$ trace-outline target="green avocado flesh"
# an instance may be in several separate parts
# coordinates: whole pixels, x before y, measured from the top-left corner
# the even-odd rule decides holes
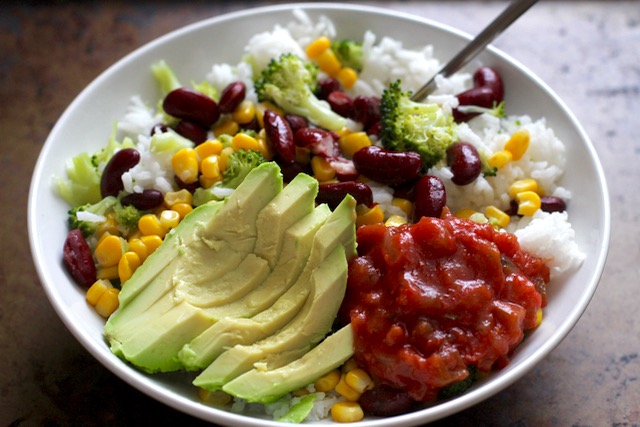
[[[161,245],[121,288],[119,309],[107,320],[104,333],[113,353],[146,372],[167,372],[180,370],[201,371],[193,383],[209,390],[225,389],[226,385],[233,384],[228,392],[234,395],[250,395],[253,401],[267,401],[275,395],[266,386],[264,396],[254,388],[242,389],[242,378],[255,372],[282,372],[291,366],[290,382],[278,377],[276,390],[295,389],[302,378],[308,383],[334,368],[335,360],[353,352],[352,343],[339,349],[339,354],[326,356],[321,349],[335,319],[346,289],[347,261],[355,255],[355,200],[349,195],[332,211],[325,205],[314,205],[319,183],[309,175],[300,174],[284,187],[279,167],[274,163],[264,163],[253,170],[227,200],[203,205],[195,209],[166,237]],[[313,367],[300,374],[295,372],[300,361],[311,359]],[[335,341],[337,332],[326,339]]]

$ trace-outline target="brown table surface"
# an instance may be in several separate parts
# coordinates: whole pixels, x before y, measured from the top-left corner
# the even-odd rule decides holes
[[[178,2],[24,2],[0,3],[0,182],[3,186],[0,207],[0,302],[0,425],[143,425],[164,424],[199,425],[204,423],[173,410],[130,387],[93,359],[64,327],[47,300],[34,269],[28,244],[26,219],[28,184],[37,157],[51,127],[74,97],[105,68],[139,46],[171,30],[211,16],[273,2],[260,1]],[[640,157],[640,1],[541,1],[494,43],[546,81],[569,105],[590,135],[607,173],[612,205],[612,238],[607,264],[595,297],[571,334],[539,365],[514,385],[472,408],[435,424],[457,426],[635,426],[640,425],[640,319],[638,312],[640,300],[639,238],[640,224],[640,167],[635,163]],[[373,4],[436,19],[474,34],[503,9],[505,2],[452,2],[380,1]]]

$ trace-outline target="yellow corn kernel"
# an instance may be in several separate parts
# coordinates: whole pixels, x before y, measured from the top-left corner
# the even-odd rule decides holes
[[[231,114],[231,119],[240,124],[247,124],[251,122],[255,118],[256,114],[256,110],[255,105],[252,101],[247,100],[243,100],[236,108]]]
[[[194,149],[196,152],[198,160],[201,161],[205,158],[214,155],[219,155],[223,147],[222,143],[217,139],[211,139],[213,140],[208,140],[196,146]]]
[[[355,359],[351,358],[348,360],[342,365],[341,370],[344,374],[354,369],[358,368],[358,365]]]
[[[196,152],[193,148],[182,148],[175,153],[172,158],[172,165],[175,175],[183,182],[187,184],[196,182],[198,177],[198,160]]]
[[[300,388],[291,392],[292,396],[297,397],[305,396],[310,394],[310,392],[308,389],[304,388]]]
[[[179,215],[181,220],[184,219],[185,216],[190,213],[193,209],[192,205],[189,203],[177,203],[172,206],[172,210],[176,211]]]
[[[149,213],[151,214],[146,214],[141,217],[138,223],[138,227],[141,232],[144,236],[153,235],[157,235],[163,238],[168,231],[161,223],[159,218],[155,214]]]
[[[121,283],[125,282],[132,276],[135,271],[141,264],[141,260],[139,256],[136,252],[132,251],[128,251],[123,254],[120,260],[118,266],[118,273]]]
[[[192,195],[189,191],[185,189],[180,189],[182,190],[171,192],[167,192],[164,196],[164,202],[165,206],[170,208],[178,203],[185,203],[192,204]]]
[[[307,45],[305,49],[305,52],[309,59],[314,59],[321,55],[328,47],[329,49],[331,42],[329,38],[325,36],[321,36]]]
[[[107,267],[102,267],[98,266],[96,273],[97,279],[112,280],[116,280],[119,278],[118,271],[118,265],[113,265],[115,266]]]
[[[154,252],[162,243],[162,238],[158,235],[148,235],[140,237],[140,240],[144,243],[147,248],[148,254],[150,254]]]
[[[112,216],[108,216],[105,221],[102,222],[97,225],[95,234],[100,237],[107,233],[111,235],[118,235],[119,233],[118,224],[116,220]]]
[[[119,304],[118,296],[119,294],[119,289],[115,288],[110,288],[103,293],[95,305],[95,309],[97,313],[103,317],[107,318],[118,308]]]
[[[201,162],[200,167],[203,177],[213,180],[218,180],[222,178],[220,170],[219,161],[219,156],[214,155],[204,158]]]
[[[520,129],[514,133],[505,145],[504,149],[512,154],[512,159],[515,161],[519,160],[524,154],[528,148],[530,140],[530,135],[528,129]]]
[[[309,163],[311,159],[311,153],[309,149],[304,147],[300,147],[296,146],[296,150],[295,159],[296,162],[305,165]]]
[[[329,163],[325,158],[319,156],[315,156],[311,158],[311,168],[313,172],[313,175],[318,181],[323,182],[330,180],[334,178],[336,173]]]
[[[405,213],[407,217],[411,217],[413,214],[413,208],[414,210],[413,204],[410,200],[402,198],[397,197],[392,199],[392,205],[399,208]]]
[[[353,389],[359,393],[362,393],[373,385],[373,381],[367,372],[360,368],[357,368],[352,370],[345,374],[345,382]]]
[[[331,409],[331,414],[332,418],[335,422],[344,423],[356,422],[361,421],[364,417],[364,413],[359,403],[347,401],[342,401],[344,402],[339,402],[333,405]]]
[[[331,371],[315,381],[314,386],[317,392],[326,392],[334,390],[336,386],[339,382],[341,377],[341,372],[336,369]]]
[[[488,158],[487,162],[490,167],[499,169],[503,167],[512,160],[513,156],[511,152],[506,150],[501,150],[496,152]]]
[[[510,222],[510,216],[503,211],[492,205],[489,205],[485,210],[485,216],[491,220],[495,221],[495,224],[502,228],[506,227]]]
[[[109,235],[100,241],[96,247],[94,254],[97,262],[100,267],[110,267],[117,265],[123,253],[123,243],[120,237],[113,235]]]
[[[350,158],[358,151],[363,148],[371,145],[371,141],[366,133],[367,132],[352,132],[344,135],[339,138],[339,145],[340,149],[344,155]]]
[[[541,201],[540,196],[536,193],[532,191],[524,191],[516,194],[516,200],[518,203],[518,209],[517,213],[520,215],[531,216],[539,209],[541,205]]]
[[[327,48],[315,59],[320,69],[324,72],[333,77],[337,75],[341,68],[341,64],[335,54],[331,48]]]
[[[355,84],[357,80],[358,76],[357,72],[353,69],[349,67],[342,67],[337,73],[336,77],[344,88],[348,90],[352,88]]]
[[[220,179],[216,179],[208,178],[203,175],[200,175],[199,179],[199,183],[201,187],[206,189],[211,187],[212,186],[217,182],[221,180]]]
[[[455,214],[456,217],[464,219],[468,219],[477,212],[475,211],[467,208],[463,208],[463,209],[458,210]]]
[[[226,119],[228,120],[223,120],[216,124],[213,130],[215,136],[226,134],[227,135],[234,135],[238,132],[239,128],[239,124],[231,119]]]
[[[535,326],[536,327],[537,327],[542,323],[543,317],[543,312],[542,308],[539,308],[536,313]]]
[[[407,222],[407,218],[404,217],[399,215],[392,215],[385,222],[386,227],[397,226],[408,223]]]
[[[225,147],[221,152],[218,160],[220,171],[222,172],[226,169],[228,162],[228,158],[232,153],[233,155],[234,149],[231,147]]]
[[[251,150],[260,151],[260,146],[257,139],[245,133],[239,133],[234,135],[231,142],[231,147],[235,150]]]
[[[256,117],[258,121],[260,128],[264,128],[264,112],[267,110],[271,110],[281,115],[284,114],[283,110],[278,107],[272,103],[268,101],[264,101],[256,104]]]
[[[99,299],[106,290],[113,287],[110,281],[105,279],[98,279],[93,284],[86,292],[86,299],[89,304],[93,306],[97,303]]]
[[[162,211],[159,216],[160,223],[165,229],[169,230],[175,228],[179,224],[180,220],[180,214],[176,211],[171,209],[167,209]]]
[[[222,406],[227,404],[231,402],[232,396],[221,390],[211,391],[202,388],[198,388],[198,394],[199,398],[205,403],[218,406],[218,405]]]
[[[356,226],[359,227],[363,225],[370,225],[384,222],[384,215],[380,205],[376,205],[370,209],[363,206],[361,207],[357,207],[357,211]]]
[[[135,252],[138,256],[141,262],[145,261],[149,254],[147,247],[144,243],[140,238],[134,238],[129,240],[129,251]]]
[[[527,178],[519,180],[512,183],[509,188],[508,192],[511,198],[515,199],[518,193],[526,191],[532,191],[538,193],[538,185],[537,181],[531,178]]]
[[[349,385],[347,383],[345,379],[347,374],[343,373],[338,383],[335,387],[335,391],[339,394],[347,399],[347,400],[355,402],[359,399],[362,393],[361,393],[354,389]]]

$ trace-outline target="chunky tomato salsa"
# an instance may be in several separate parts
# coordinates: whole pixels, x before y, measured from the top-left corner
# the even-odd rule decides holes
[[[347,294],[341,310],[342,321],[351,323],[355,332],[355,359],[381,382],[405,392],[416,401],[428,401],[436,398],[440,389],[468,378],[470,370],[484,372],[506,365],[511,353],[522,340],[525,331],[536,327],[541,318],[541,308],[546,304],[545,287],[549,280],[549,271],[542,261],[521,250],[514,235],[496,230],[491,226],[445,214],[442,218],[422,218],[418,223],[389,227],[381,224],[360,227],[357,232],[358,254],[350,263]]]

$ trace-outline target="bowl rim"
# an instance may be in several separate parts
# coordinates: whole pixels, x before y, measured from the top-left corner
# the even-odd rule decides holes
[[[118,363],[98,345],[90,335],[74,325],[68,313],[63,310],[60,295],[49,282],[44,267],[37,262],[38,257],[44,256],[38,243],[35,226],[37,220],[36,209],[36,198],[40,186],[44,185],[41,178],[44,161],[60,128],[76,105],[103,80],[133,59],[171,40],[205,27],[262,13],[284,12],[299,9],[310,11],[335,11],[364,12],[410,21],[430,27],[466,41],[470,40],[472,36],[451,26],[427,18],[377,6],[325,2],[309,3],[302,2],[255,7],[214,16],[177,28],[138,47],[118,60],[103,71],[84,88],[65,109],[50,132],[41,150],[33,172],[28,199],[28,227],[30,248],[35,267],[48,299],[67,328],[89,353],[118,377],[145,394],[181,412],[212,422],[246,426],[269,425],[288,425],[274,421],[250,417],[221,410],[197,403],[178,393],[151,384],[146,374],[136,370],[118,359]],[[443,418],[470,407],[494,395],[511,385],[529,371],[559,345],[578,321],[593,297],[603,272],[608,252],[611,231],[610,200],[604,172],[592,142],[573,113],[551,88],[521,63],[490,44],[486,50],[517,68],[520,72],[530,79],[567,114],[571,125],[582,139],[598,174],[601,192],[603,197],[602,245],[598,253],[594,275],[564,322],[557,327],[558,331],[528,358],[497,381],[489,382],[456,398],[438,403],[423,410],[388,418],[361,421],[357,425],[417,425],[425,422],[423,411],[429,411],[428,422]],[[212,410],[217,418],[212,420]]]

